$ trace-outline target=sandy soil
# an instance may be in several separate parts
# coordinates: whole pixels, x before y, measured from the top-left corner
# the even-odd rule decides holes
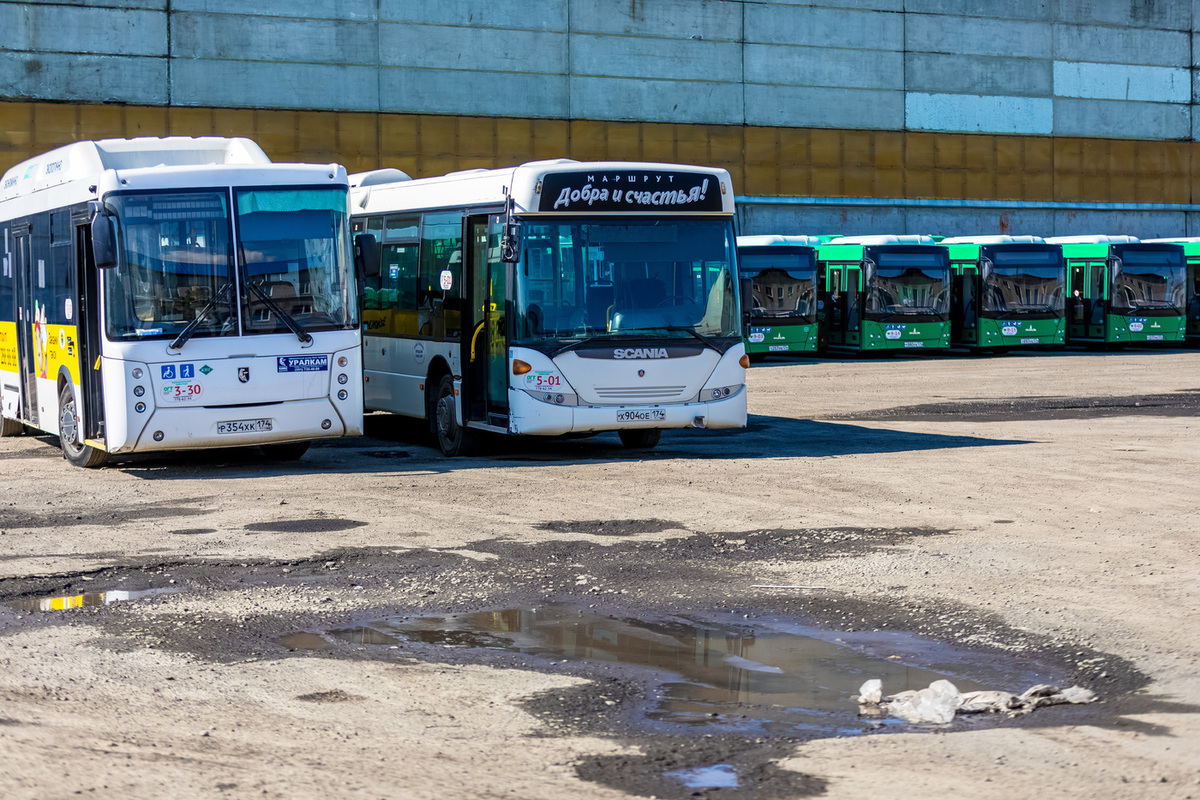
[[[141,458],[93,472],[70,468],[47,437],[23,436],[0,441],[0,797],[521,797],[688,797],[695,791],[661,776],[673,768],[734,762],[745,779],[739,788],[695,790],[710,797],[1200,797],[1200,644],[1200,511],[1200,352],[1125,353],[768,362],[750,372],[751,426],[743,433],[670,432],[651,454],[625,452],[611,435],[573,442],[501,442],[485,457],[451,461],[440,457],[411,426],[377,415],[366,437],[314,448],[296,464],[261,464],[252,450]],[[518,607],[551,600],[638,618],[723,614],[748,621],[794,619],[835,630],[909,630],[1001,658],[1018,652],[1099,693],[1103,703],[1041,710],[1022,719],[865,735],[692,736],[642,724],[654,677],[603,665],[402,644],[391,648],[327,641],[318,649],[291,648],[280,639],[386,613],[429,614]],[[33,613],[12,603],[51,595],[147,588],[179,590],[101,607]],[[821,589],[756,589],[765,584]]]

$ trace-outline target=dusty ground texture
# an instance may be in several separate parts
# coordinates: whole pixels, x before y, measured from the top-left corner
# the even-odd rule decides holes
[[[450,461],[437,454],[413,426],[372,416],[368,437],[315,447],[298,464],[261,464],[252,450],[133,459],[97,472],[72,469],[47,437],[0,439],[0,797],[630,797],[1200,797],[1200,559],[1200,352],[1166,352],[767,362],[750,372],[751,427],[742,433],[671,432],[652,453],[630,454],[610,435],[572,442],[502,442],[486,457]],[[645,724],[663,675],[612,664],[431,644],[367,645],[331,638],[327,632],[378,617],[534,607],[549,600],[623,620],[795,621],[835,631],[909,631],[971,648],[980,659],[1031,658],[1053,679],[1094,688],[1103,703],[1040,710],[1020,719],[843,736],[801,730],[768,736],[677,730]],[[179,590],[101,607],[45,612],[23,611],[19,601],[55,595],[154,588]],[[692,790],[666,773],[717,764],[736,767],[738,788]]]

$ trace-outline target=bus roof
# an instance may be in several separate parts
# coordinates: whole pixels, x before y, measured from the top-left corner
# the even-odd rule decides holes
[[[1079,235],[1075,236],[1067,236],[1049,237],[1045,239],[1046,242],[1054,244],[1085,244],[1108,243],[1135,243],[1140,241],[1137,237],[1125,235]]]
[[[845,236],[832,239],[826,244],[835,245],[856,245],[873,246],[893,244],[906,244],[935,245],[939,243],[932,236],[911,234],[909,235],[873,235]]]
[[[798,235],[754,235],[752,236],[739,236],[736,240],[737,247],[776,247],[791,246],[816,247],[822,244],[822,239],[816,236]]]
[[[271,164],[270,160],[256,143],[245,138],[199,137],[140,137],[131,139],[111,139],[75,142],[21,162],[5,172],[0,182],[0,200],[8,199],[78,180],[94,180],[106,170],[124,170],[163,166],[254,165]]]
[[[1045,241],[1042,237],[1030,235],[1017,236],[1005,235],[980,235],[978,236],[963,236],[942,238],[939,243],[944,245],[961,244],[969,244],[988,245],[1014,243],[1041,243]]]
[[[461,171],[440,176],[374,184],[363,182],[370,173],[351,175],[351,209],[355,214],[400,212],[444,208],[503,206],[511,196],[515,213],[522,214],[564,214],[595,213],[628,214],[668,213],[733,215],[734,195],[729,173],[722,168],[645,162],[579,162],[567,158],[530,162],[512,167]]]

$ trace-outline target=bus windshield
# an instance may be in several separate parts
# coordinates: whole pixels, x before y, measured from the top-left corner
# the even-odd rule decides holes
[[[936,316],[945,315],[949,307],[950,281],[948,255],[936,253],[894,252],[881,252],[876,255],[876,262],[866,295],[866,313],[876,319],[885,319],[891,317]]]
[[[808,322],[815,320],[816,308],[815,295],[815,257],[813,251],[799,252],[779,248],[766,252],[759,250],[739,250],[738,265],[740,277],[751,279],[751,296],[743,300],[749,304],[749,312],[753,318],[770,319],[773,323]]]
[[[1183,260],[1176,252],[1124,250],[1120,264],[1113,269],[1112,294],[1112,307],[1114,311],[1145,312],[1174,315],[1183,313],[1186,278]]]
[[[514,338],[532,346],[568,346],[574,341],[622,337],[696,337],[740,341],[733,231],[729,220],[695,219],[557,219],[544,221],[525,221],[522,226],[523,258],[517,269],[516,300],[518,315]]]
[[[355,285],[350,270],[345,190],[336,188],[238,190],[236,199],[240,247],[233,243],[229,192],[220,189],[118,195],[107,200],[117,219],[120,239],[118,266],[104,272],[106,332],[110,339],[125,340],[179,337],[180,344],[192,337],[284,332],[290,329],[280,318],[284,313],[306,330],[356,327]],[[235,253],[241,257],[242,286],[236,287]]]
[[[1007,315],[1018,313],[1024,316],[1041,316],[1055,318],[1063,316],[1065,308],[1065,268],[1059,254],[1053,251],[999,251],[992,253],[992,267],[984,271],[984,290],[979,309],[986,316]]]

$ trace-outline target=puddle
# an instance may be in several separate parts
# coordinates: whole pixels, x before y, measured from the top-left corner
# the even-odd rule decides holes
[[[665,772],[665,777],[676,779],[691,789],[737,788],[739,784],[737,772],[733,765],[725,764],[720,764],[706,767],[691,768]]]
[[[101,592],[89,592],[72,595],[66,595],[38,598],[28,598],[10,602],[9,606],[17,611],[30,612],[65,610],[88,607],[97,607],[119,602],[131,601],[158,595],[179,593],[179,588],[157,588],[137,591],[114,590]]]
[[[307,632],[299,632],[279,637],[274,641],[290,650],[332,650],[334,645],[323,638],[320,634]]]
[[[974,653],[913,635],[886,631],[838,633],[778,621],[748,625],[732,618],[729,624],[677,620],[661,623],[581,613],[572,606],[551,604],[533,609],[513,609],[428,617],[392,617],[327,632],[332,638],[361,645],[401,646],[405,643],[506,651],[565,660],[615,662],[658,670],[653,703],[645,711],[645,719],[657,728],[738,732],[754,735],[789,735],[801,731],[841,735],[908,725],[889,717],[861,718],[855,699],[864,680],[881,678],[885,694],[924,688],[937,679],[950,679],[962,692],[991,689],[1019,692],[1034,684],[1060,678],[1032,661]]]
[[[312,518],[310,519],[282,520],[247,524],[243,526],[245,531],[254,532],[283,533],[314,533],[337,532],[365,526],[367,522],[346,519],[328,518]]]

